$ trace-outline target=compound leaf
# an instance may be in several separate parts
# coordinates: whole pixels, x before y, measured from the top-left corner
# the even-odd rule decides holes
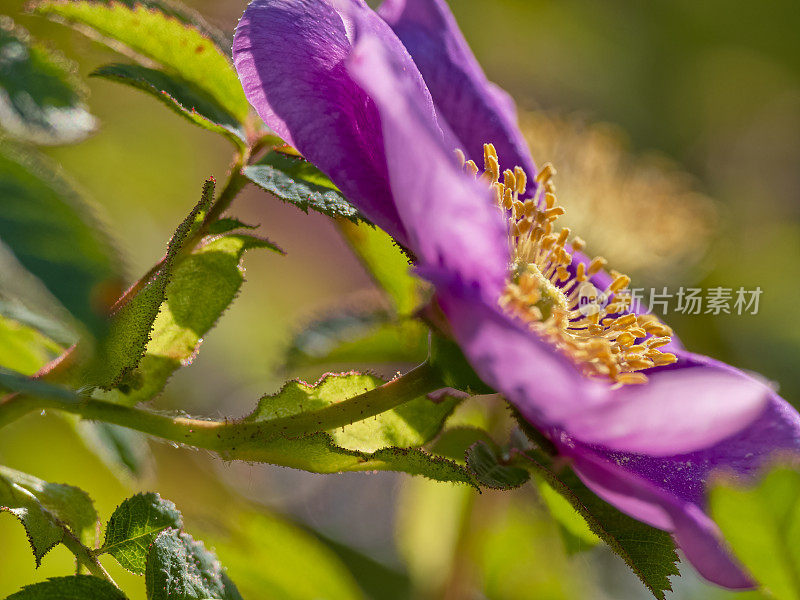
[[[135,573],[144,575],[149,547],[161,532],[169,528],[182,529],[182,516],[173,503],[163,499],[156,492],[136,495],[127,499],[116,509],[107,523],[104,544],[98,553],[109,553],[125,568]]]
[[[32,42],[28,33],[13,24],[10,18],[0,16],[0,127],[16,138],[39,144],[62,144],[80,141],[95,129],[96,121],[84,105],[85,93],[74,72],[74,67],[62,57],[54,54],[38,44]]]

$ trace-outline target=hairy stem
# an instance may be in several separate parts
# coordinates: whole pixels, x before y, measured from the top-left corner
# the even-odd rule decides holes
[[[415,398],[439,388],[443,385],[438,375],[430,365],[424,363],[404,375],[382,386],[324,408],[261,422],[237,421],[208,421],[160,414],[150,411],[92,399],[75,402],[64,402],[57,399],[36,399],[20,395],[0,406],[0,427],[27,413],[39,409],[56,409],[77,414],[85,419],[105,422],[136,430],[171,441],[220,452],[257,446],[280,436],[297,437],[345,426],[392,409]]]
[[[105,579],[117,587],[119,587],[99,561],[83,543],[73,534],[69,531],[66,531],[62,542],[75,556],[79,564],[84,566],[93,575],[100,578]]]

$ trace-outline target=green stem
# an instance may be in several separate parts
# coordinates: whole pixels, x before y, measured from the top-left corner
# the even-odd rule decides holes
[[[71,403],[54,399],[29,398],[19,395],[12,401],[0,405],[0,426],[7,424],[29,412],[39,409],[56,409],[77,414],[85,419],[105,422],[140,431],[171,441],[220,452],[254,447],[282,436],[297,437],[338,428],[379,414],[441,387],[442,383],[434,369],[426,362],[408,373],[382,386],[324,408],[261,422],[237,421],[209,421],[164,415],[145,410],[92,399]]]
[[[70,531],[66,531],[62,542],[75,556],[79,564],[85,566],[90,573],[95,576],[100,578],[105,579],[117,587],[119,587],[99,561],[83,543],[75,536]]]
[[[202,226],[195,235],[195,239],[198,241],[208,233],[209,226],[220,218],[225,211],[229,208],[235,198],[246,185],[249,181],[241,173],[242,169],[248,162],[250,155],[250,150],[236,155],[230,169],[230,174],[225,186],[220,193],[217,199],[209,211]]]

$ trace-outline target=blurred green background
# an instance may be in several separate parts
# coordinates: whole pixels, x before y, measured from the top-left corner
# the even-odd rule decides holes
[[[758,316],[667,316],[687,347],[765,375],[791,402],[800,403],[800,322],[794,313],[800,287],[800,35],[800,11],[792,0],[750,3],[709,0],[593,1],[587,0],[454,0],[451,7],[489,77],[513,93],[521,108],[616,125],[628,136],[627,147],[633,155],[657,153],[675,161],[694,178],[693,187],[713,199],[716,219],[689,268],[668,272],[668,286],[763,288]],[[226,507],[282,513],[332,539],[326,546],[351,565],[358,563],[340,541],[392,568],[377,578],[376,598],[424,597],[513,599],[534,598],[647,598],[647,594],[616,558],[600,548],[571,555],[531,490],[512,494],[472,493],[386,474],[312,475],[275,468],[222,463],[204,455],[152,442],[154,459],[144,479],[134,482],[95,459],[60,419],[30,417],[0,435],[0,462],[53,481],[73,483],[91,492],[104,519],[131,490],[154,489],[176,502],[200,532]],[[233,210],[244,221],[261,223],[264,233],[288,252],[285,258],[265,253],[248,255],[246,288],[215,331],[207,336],[197,360],[174,378],[158,405],[201,414],[241,416],[259,396],[280,386],[282,353],[293,330],[335,305],[358,303],[372,291],[369,279],[326,218],[301,213],[251,188]],[[89,80],[91,108],[102,124],[97,134],[80,145],[47,150],[102,208],[134,278],[159,259],[174,227],[196,201],[205,177],[224,178],[230,156],[226,142],[183,121],[149,97],[107,81]],[[9,517],[0,517],[0,598],[34,580],[71,571],[67,551],[55,550],[35,571],[22,529]],[[20,14],[20,1],[3,0],[0,10],[78,63],[81,75],[118,58],[112,51],[64,27]],[[250,565],[230,559],[231,575],[252,598],[291,597],[258,586],[258,564],[287,562],[287,568],[304,572],[277,548],[252,548]],[[226,31],[232,31],[246,3],[227,0],[194,0],[189,3]],[[701,584],[684,563],[685,577],[675,580],[675,599],[757,597],[729,594]],[[649,286],[665,281],[658,270],[639,264],[633,273]],[[598,214],[599,226],[615,217],[614,198]],[[652,209],[674,215],[668,201]],[[591,250],[604,253],[602,243],[589,240]],[[135,578],[114,571],[127,585]],[[534,155],[541,165],[552,157]],[[393,571],[409,572],[411,582]],[[302,374],[313,380],[322,371]]]

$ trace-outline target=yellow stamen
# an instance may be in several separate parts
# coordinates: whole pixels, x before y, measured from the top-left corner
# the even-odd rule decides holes
[[[624,294],[631,281],[626,275],[610,270],[612,282],[603,292],[591,285],[590,278],[606,268],[607,260],[597,256],[587,264],[579,261],[571,271],[574,251],[582,251],[587,244],[579,237],[570,238],[569,228],[555,229],[554,223],[565,212],[558,202],[552,178],[556,171],[550,163],[546,164],[535,178],[537,189],[532,198],[524,198],[528,182],[527,174],[519,167],[501,172],[496,151],[493,145],[487,143],[484,147],[484,177],[492,186],[496,203],[509,219],[509,231],[513,246],[513,258],[505,291],[499,301],[501,307],[526,323],[529,328],[573,360],[585,375],[608,379],[617,384],[641,384],[647,381],[646,375],[638,371],[675,362],[676,356],[659,350],[671,341],[672,331],[655,316],[631,314],[629,297]],[[458,152],[457,156],[465,171],[474,177],[479,173],[475,162],[465,160],[463,153]]]

